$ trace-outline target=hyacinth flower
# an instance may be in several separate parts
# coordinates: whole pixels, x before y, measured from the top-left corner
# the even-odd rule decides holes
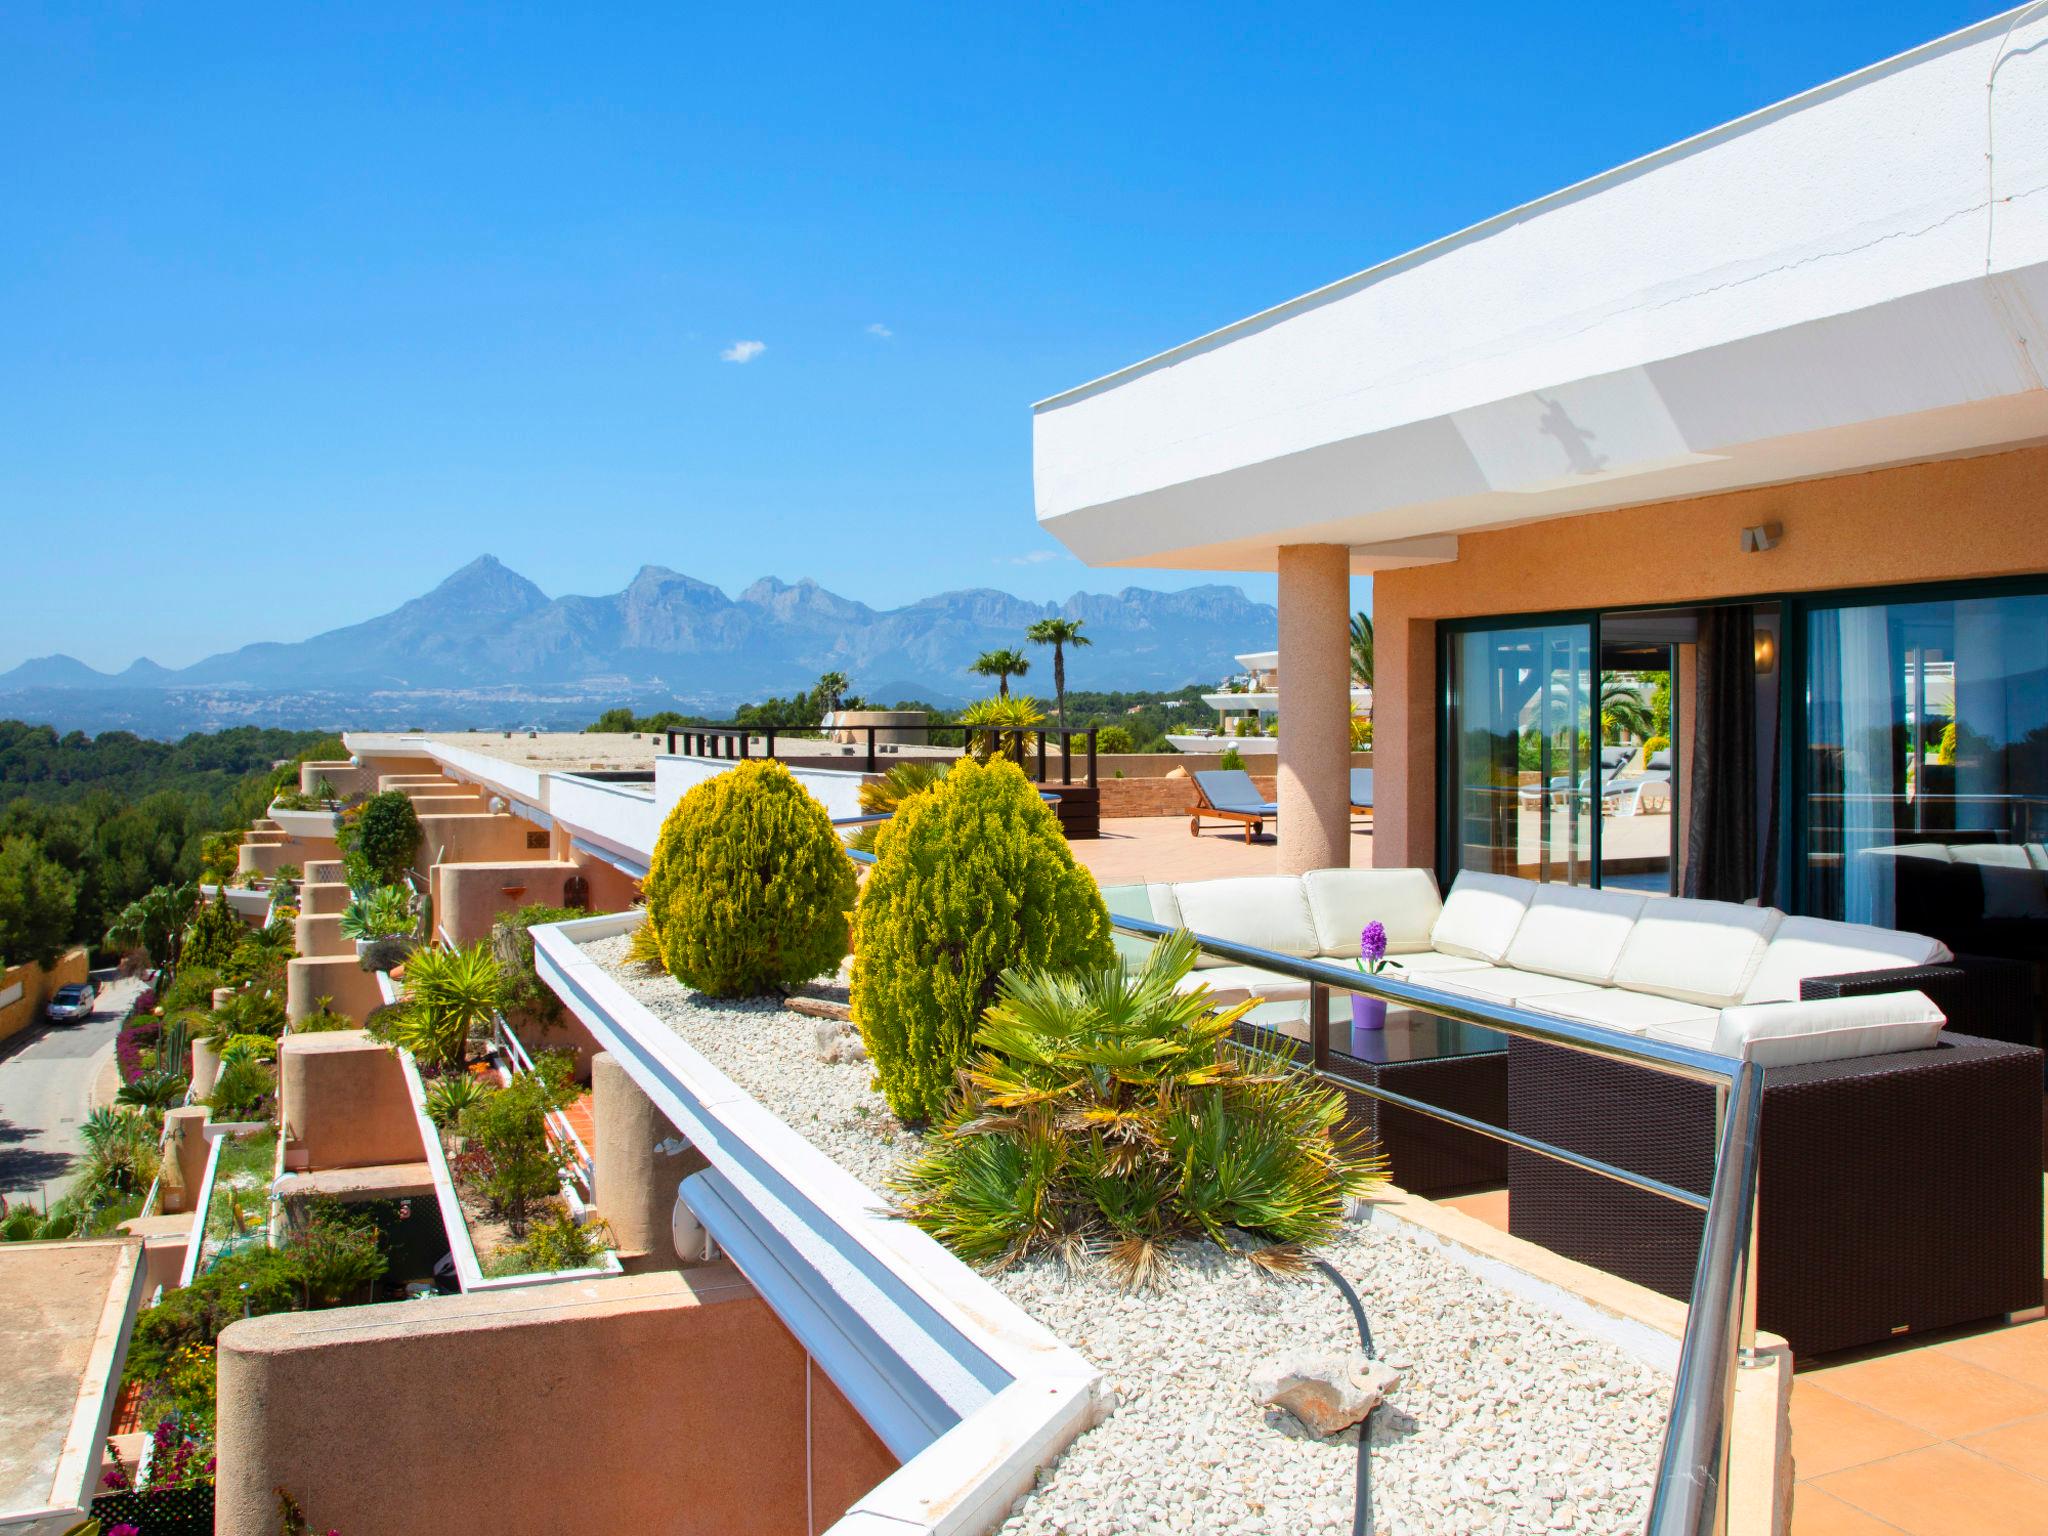
[[[1360,932],[1360,955],[1354,963],[1361,973],[1377,976],[1399,963],[1388,959],[1388,938],[1383,924],[1376,920],[1367,923]],[[1353,1031],[1381,1029],[1384,1025],[1387,1005],[1384,999],[1354,994],[1351,999]]]

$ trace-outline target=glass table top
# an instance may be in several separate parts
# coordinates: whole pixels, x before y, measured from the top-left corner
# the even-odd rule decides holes
[[[1334,1065],[1341,1056],[1373,1064],[1400,1064],[1487,1055],[1506,1051],[1508,1037],[1498,1030],[1447,1019],[1395,1003],[1385,1004],[1384,1022],[1375,1028],[1355,1023],[1352,1005],[1356,994],[1328,992],[1322,1025]],[[1307,999],[1261,1003],[1245,1016],[1246,1023],[1275,1030],[1293,1040],[1306,1042],[1310,1040]]]

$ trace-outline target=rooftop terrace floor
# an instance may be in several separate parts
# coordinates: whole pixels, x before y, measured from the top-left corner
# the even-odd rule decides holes
[[[136,1266],[138,1247],[131,1239],[0,1244],[0,1516],[60,1506],[81,1495],[82,1480],[65,1489],[53,1486],[66,1465],[86,1466],[77,1456],[76,1430],[82,1399],[96,1399],[112,1357],[114,1338]]]
[[[1102,819],[1099,838],[1074,840],[1069,845],[1077,860],[1104,885],[1152,881],[1166,882],[1278,874],[1278,844],[1270,829],[1261,840],[1248,845],[1238,824],[1206,824],[1199,836],[1191,836],[1187,817],[1175,816]],[[1370,866],[1372,839],[1369,822],[1359,817],[1352,827],[1350,864],[1354,867]]]
[[[1896,1344],[1799,1361],[1790,1406],[1795,1478],[1791,1536],[2048,1536],[2048,1318],[1931,1333]],[[1440,1201],[1506,1230],[1507,1191],[1495,1190]]]

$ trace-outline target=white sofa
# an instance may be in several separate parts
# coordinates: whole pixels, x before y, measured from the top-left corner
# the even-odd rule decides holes
[[[1360,930],[1373,919],[1385,925],[1397,978],[1457,996],[1525,1007],[1602,1028],[1778,1065],[1841,1059],[1933,1046],[1946,1020],[1920,990],[1801,1002],[1800,983],[1809,978],[1943,964],[1954,957],[1938,940],[1911,933],[1784,914],[1775,909],[1549,884],[1474,872],[1461,873],[1444,899],[1427,869],[1323,869],[1298,877],[1257,877],[1113,888],[1105,892],[1113,911],[1284,954],[1349,962],[1358,955]],[[1189,978],[1229,1002],[1253,995],[1271,1001],[1305,998],[1308,984],[1253,967],[1210,963]]]

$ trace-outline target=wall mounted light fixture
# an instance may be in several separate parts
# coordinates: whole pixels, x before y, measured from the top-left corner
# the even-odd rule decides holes
[[[1755,632],[1753,648],[1755,672],[1759,675],[1768,675],[1774,671],[1776,662],[1776,639],[1773,632],[1761,629]]]
[[[1781,541],[1783,532],[1781,524],[1773,522],[1744,528],[1740,536],[1740,546],[1743,553],[1758,553],[1770,551]]]

